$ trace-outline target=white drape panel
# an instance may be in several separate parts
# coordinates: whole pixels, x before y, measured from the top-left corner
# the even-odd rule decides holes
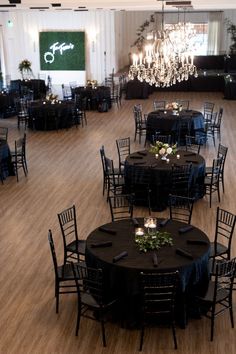
[[[2,26],[4,41],[6,45],[7,65],[7,74],[11,74],[11,79],[17,79],[21,77],[18,68],[19,62],[26,58],[32,62],[32,68],[35,78],[41,73],[45,73],[46,78],[49,74],[52,78],[52,83],[63,83],[67,84],[71,81],[76,81],[80,84],[84,84],[80,79],[79,72],[73,71],[62,71],[40,72],[39,43],[39,31],[84,31],[86,36],[86,76],[84,80],[88,79],[97,80],[100,84],[104,79],[105,72],[109,75],[113,69],[117,72],[115,45],[114,16],[114,11],[97,11],[81,12],[63,11],[44,12],[34,11],[0,13],[0,23]],[[13,23],[13,27],[7,28],[7,22],[10,19]],[[106,69],[105,67],[104,52],[106,52]]]
[[[208,43],[207,54],[210,55],[218,55],[220,50],[221,45],[220,44],[221,35],[222,19],[222,12],[209,12],[208,27]]]
[[[1,66],[1,70],[3,78],[3,85],[5,88],[6,84],[6,56],[5,47],[3,39],[3,35],[2,26],[0,26],[0,50]]]

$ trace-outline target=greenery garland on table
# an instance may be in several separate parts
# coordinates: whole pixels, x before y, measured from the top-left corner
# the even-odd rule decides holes
[[[156,231],[156,232],[148,234],[140,235],[135,235],[135,242],[138,246],[140,251],[145,253],[149,250],[158,250],[160,247],[165,246],[172,246],[173,244],[173,240],[170,233],[166,232],[164,232]]]

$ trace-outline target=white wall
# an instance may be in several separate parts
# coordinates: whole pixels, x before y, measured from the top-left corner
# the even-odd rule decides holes
[[[27,12],[12,12],[0,14],[0,25],[2,25],[3,37],[6,50],[6,74],[11,75],[11,79],[17,79],[21,77],[18,68],[19,62],[26,58],[32,62],[32,69],[36,78],[40,72],[39,42],[39,32],[45,30],[68,30],[85,31],[86,35],[86,73],[71,71],[61,71],[41,72],[47,77],[48,73],[52,78],[52,83],[55,84],[63,83],[67,84],[71,81],[76,81],[83,85],[87,79],[103,81],[105,74],[109,75],[113,69],[117,70],[115,58],[114,19],[114,13],[110,11],[71,12],[48,12],[31,11]],[[13,27],[9,28],[7,26],[8,19],[13,22]],[[106,52],[106,69],[105,64],[104,52]]]
[[[131,45],[137,37],[136,32],[138,28],[145,20],[149,19],[152,12],[132,11],[124,11],[116,12],[99,10],[101,11],[75,12],[70,11],[62,12],[42,12],[38,11],[18,12],[5,12],[0,13],[0,24],[2,28],[3,37],[6,50],[6,74],[10,75],[13,80],[21,77],[18,68],[19,62],[26,58],[32,62],[32,68],[36,78],[40,72],[39,51],[39,32],[45,30],[77,30],[85,31],[86,35],[86,73],[70,71],[48,72],[43,72],[46,78],[49,73],[53,84],[59,84],[63,83],[67,84],[71,81],[76,81],[80,84],[84,84],[87,79],[96,80],[100,83],[114,70],[115,72],[129,64],[129,54],[132,50]],[[227,52],[230,42],[230,37],[226,32],[225,26],[223,22],[223,30],[221,36],[221,53]],[[208,20],[208,13],[194,13],[186,15],[186,21],[199,22]],[[236,24],[236,10],[228,10],[223,13],[223,21],[226,17]],[[165,22],[177,22],[177,14],[165,13]],[[9,28],[7,26],[8,19],[13,22],[13,27]]]

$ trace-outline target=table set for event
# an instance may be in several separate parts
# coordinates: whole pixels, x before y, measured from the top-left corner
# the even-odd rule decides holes
[[[170,110],[159,110],[149,113],[147,117],[147,140],[152,142],[152,137],[158,130],[162,134],[171,134],[174,140],[177,133],[178,133],[179,125],[183,123],[190,123],[191,135],[196,135],[196,133],[204,130],[204,118],[202,113],[198,111],[192,110],[182,110],[177,112],[169,109]]]
[[[102,226],[94,230],[88,237],[86,243],[86,262],[88,266],[103,269],[104,279],[104,291],[108,299],[117,296],[122,299],[121,307],[121,311],[128,322],[138,322],[140,313],[140,302],[139,275],[141,271],[155,271],[166,272],[178,270],[180,275],[180,280],[178,288],[176,319],[182,327],[186,327],[188,314],[192,311],[193,301],[194,296],[203,294],[207,287],[209,279],[208,269],[209,247],[209,240],[205,233],[199,229],[181,222],[167,219],[157,219],[150,217],[151,222],[155,224],[157,231],[161,231],[169,233],[172,239],[172,244],[161,247],[156,251],[150,250],[146,252],[140,252],[137,242],[135,242],[135,235],[141,235],[145,230],[146,222],[144,218],[119,220]]]
[[[28,126],[33,129],[40,130],[48,130],[66,128],[70,127],[72,123],[72,116],[75,105],[74,101],[57,101],[53,102],[44,100],[40,101],[32,101],[29,108],[29,121]]]
[[[0,158],[1,172],[1,178],[4,179],[10,175],[15,175],[14,171],[14,167],[12,161],[10,150],[8,143],[6,141],[0,140]]]
[[[168,200],[168,196],[170,192],[171,181],[172,165],[181,166],[188,164],[192,164],[191,173],[191,184],[190,188],[194,197],[197,198],[201,198],[204,194],[205,161],[203,157],[195,153],[184,150],[178,150],[177,154],[172,154],[168,155],[166,160],[163,160],[159,154],[158,156],[146,150],[135,152],[128,156],[125,162],[125,171],[124,169],[125,177],[126,190],[128,193],[133,183],[132,179],[134,175],[135,169],[150,169],[151,173],[151,180],[150,184],[151,194],[151,208],[154,210],[164,210],[167,206]],[[141,178],[139,183],[142,183]]]

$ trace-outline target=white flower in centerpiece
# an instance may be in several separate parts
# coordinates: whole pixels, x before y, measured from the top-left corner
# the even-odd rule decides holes
[[[166,152],[165,148],[161,148],[159,151],[160,156],[161,155],[164,155]]]
[[[172,148],[170,147],[168,147],[166,151],[168,153],[166,154],[171,154],[172,152]]]

